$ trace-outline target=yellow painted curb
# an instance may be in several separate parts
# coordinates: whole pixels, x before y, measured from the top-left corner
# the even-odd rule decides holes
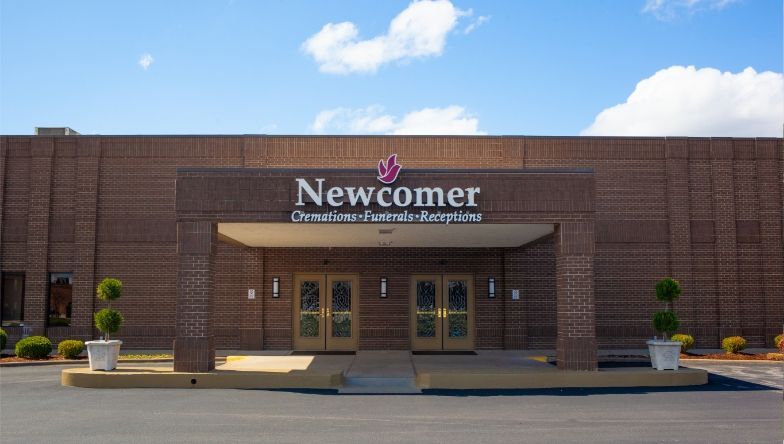
[[[300,371],[282,372],[232,371],[215,371],[207,373],[190,373],[174,372],[169,369],[149,367],[151,368],[125,368],[107,372],[92,371],[87,368],[78,368],[64,369],[61,373],[61,382],[62,386],[93,388],[186,388],[257,389],[290,388],[335,389],[342,385],[342,371],[304,372]]]
[[[547,363],[547,356],[530,356],[529,359],[545,363]]]
[[[234,362],[243,360],[247,358],[247,356],[227,356],[226,358],[226,362]]]
[[[481,370],[470,372],[426,371],[418,373],[416,377],[417,386],[421,388],[440,389],[523,389],[546,388],[599,388],[622,387],[656,387],[702,385],[708,383],[708,372],[700,369],[682,369],[675,371],[658,371],[651,369],[608,369],[597,371],[566,371],[558,370],[546,371],[494,372],[490,370]]]

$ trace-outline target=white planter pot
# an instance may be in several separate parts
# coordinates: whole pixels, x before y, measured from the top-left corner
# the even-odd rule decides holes
[[[678,370],[681,346],[681,342],[665,340],[649,340],[647,343],[651,360],[652,367],[658,370]]]
[[[115,369],[116,368],[119,356],[120,348],[122,341],[118,340],[110,340],[106,341],[102,340],[96,341],[89,341],[84,344],[87,346],[90,368],[92,370],[102,370],[106,371]]]

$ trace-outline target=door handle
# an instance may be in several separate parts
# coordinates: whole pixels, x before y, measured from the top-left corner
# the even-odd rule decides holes
[[[326,316],[329,317],[331,316],[330,312],[330,308],[329,307],[325,310],[327,310],[326,312]]]
[[[322,307],[320,311],[321,317],[324,318],[324,308]]]

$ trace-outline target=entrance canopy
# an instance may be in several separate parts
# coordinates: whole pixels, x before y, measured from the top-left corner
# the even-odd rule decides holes
[[[214,369],[215,347],[212,318],[213,258],[219,236],[252,247],[517,247],[552,233],[556,265],[557,337],[556,348],[559,369],[593,370],[597,368],[593,291],[594,219],[595,184],[593,171],[584,169],[509,169],[441,170],[407,169],[401,175],[392,155],[385,164],[381,160],[377,169],[178,168],[176,187],[177,249],[179,258],[176,338],[174,345],[174,370],[200,373]],[[512,295],[505,291],[504,300]]]
[[[307,223],[303,224],[283,223],[218,223],[218,234],[226,237],[250,247],[441,247],[486,248],[518,247],[554,232],[554,224],[379,224],[329,224]]]

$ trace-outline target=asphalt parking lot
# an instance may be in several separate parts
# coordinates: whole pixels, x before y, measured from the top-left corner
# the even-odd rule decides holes
[[[63,366],[0,368],[0,439],[3,443],[72,442],[124,443],[129,442],[263,442],[286,443],[446,442],[455,443],[500,442],[674,442],[693,443],[782,442],[782,402],[781,377],[778,387],[767,385],[781,375],[783,364],[708,364],[713,373],[709,385],[691,388],[491,391],[428,391],[423,395],[337,395],[330,391],[310,392],[246,390],[104,390],[61,387],[58,375]]]

